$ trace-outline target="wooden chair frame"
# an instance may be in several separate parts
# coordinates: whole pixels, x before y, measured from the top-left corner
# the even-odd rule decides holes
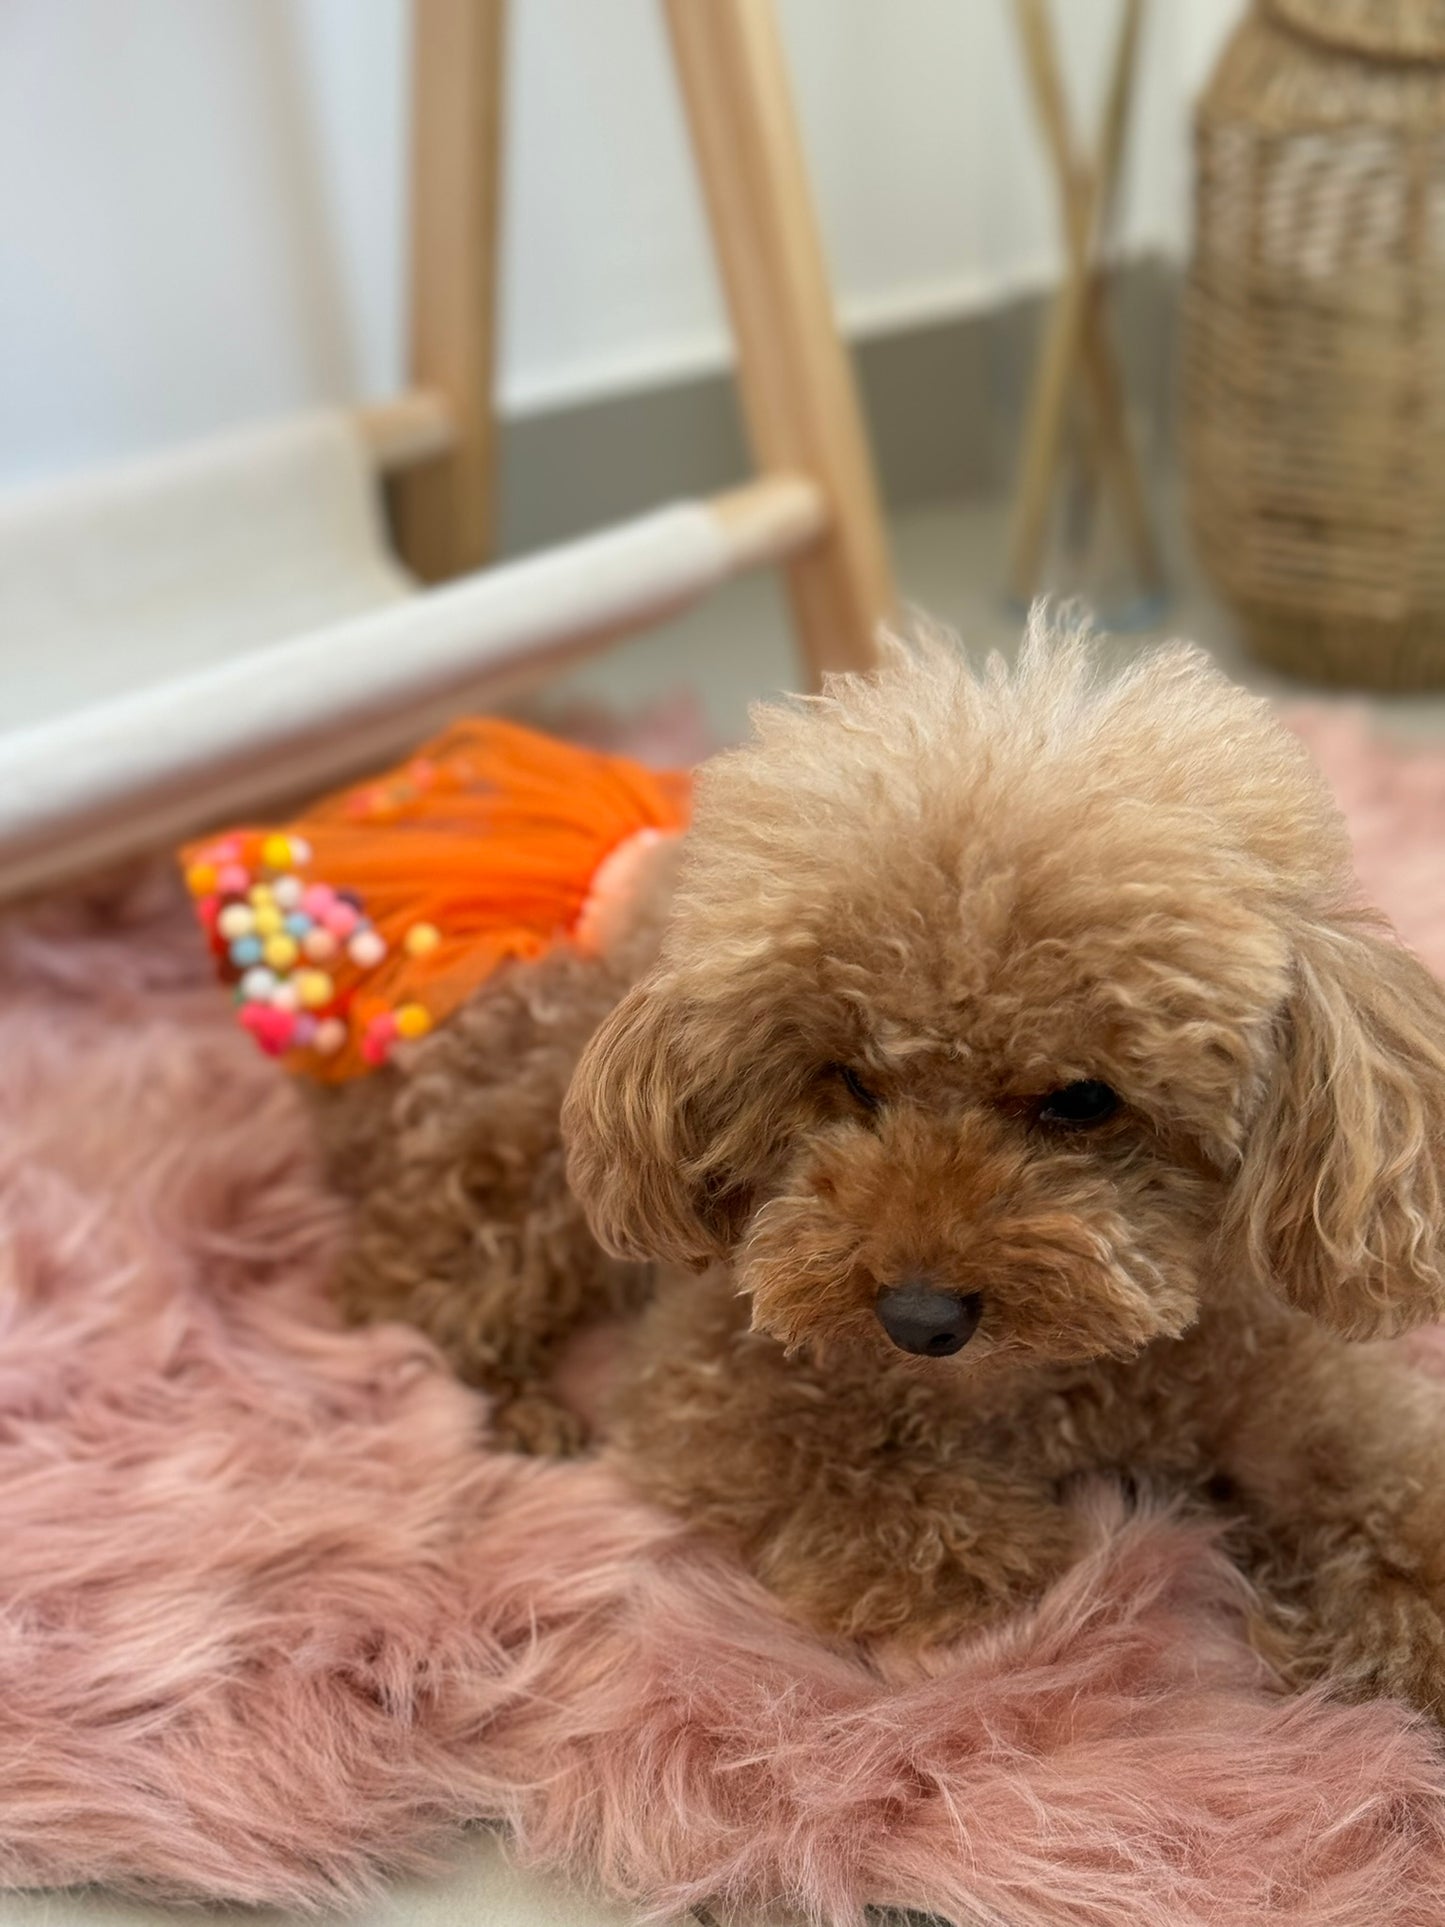
[[[739,386],[758,476],[712,504],[737,548],[738,567],[783,562],[807,679],[873,663],[879,625],[893,613],[895,598],[880,510],[852,374],[837,328],[771,0],[662,0],[737,350]],[[395,531],[402,558],[427,582],[475,569],[491,557],[495,514],[496,431],[493,397],[505,55],[505,0],[414,0],[410,392],[361,414],[379,465],[389,474]]]
[[[1066,273],[1053,307],[1039,358],[1027,418],[1011,542],[1010,585],[1014,600],[1026,605],[1039,590],[1049,513],[1061,459],[1067,417],[1077,382],[1082,375],[1089,439],[1084,449],[1091,473],[1112,496],[1144,598],[1159,594],[1164,576],[1139,468],[1129,434],[1123,383],[1108,333],[1098,245],[1117,186],[1136,74],[1145,0],[1123,0],[1097,152],[1092,162],[1077,144],[1063,84],[1048,0],[1014,0],[1030,84],[1055,179],[1066,255]]]
[[[411,388],[356,415],[374,462],[389,484],[396,546],[416,576],[441,587],[17,732],[0,742],[0,898],[24,894],[329,784],[415,739],[461,705],[495,705],[759,564],[784,566],[806,681],[873,664],[878,629],[895,602],[884,536],[851,370],[836,327],[770,0],[662,0],[738,351],[738,378],[758,473],[740,486],[701,502],[682,502],[521,560],[487,567],[493,540],[496,440],[493,391],[505,0],[416,0],[412,157]]]

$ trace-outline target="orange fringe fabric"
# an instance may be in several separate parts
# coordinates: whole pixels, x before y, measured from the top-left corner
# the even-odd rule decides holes
[[[393,770],[333,795],[287,825],[241,828],[190,844],[180,853],[189,887],[224,981],[234,985],[239,1019],[262,1047],[292,1068],[328,1083],[344,1081],[387,1061],[394,1047],[445,1020],[504,960],[535,957],[562,941],[591,946],[600,899],[618,886],[626,848],[683,831],[692,788],[685,772],[652,772],[628,759],[583,749],[492,718],[460,721]]]

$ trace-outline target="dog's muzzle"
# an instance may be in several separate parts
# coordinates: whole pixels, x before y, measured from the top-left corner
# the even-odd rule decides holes
[[[880,1292],[876,1302],[876,1313],[889,1339],[902,1350],[916,1355],[938,1357],[952,1355],[966,1345],[978,1327],[982,1311],[982,1297],[978,1294],[959,1296],[938,1289],[924,1281],[912,1280]]]

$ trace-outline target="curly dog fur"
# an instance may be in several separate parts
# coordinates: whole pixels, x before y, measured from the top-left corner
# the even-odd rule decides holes
[[[1035,622],[1018,669],[975,672],[942,640],[892,652],[876,677],[839,679],[823,698],[761,710],[752,743],[706,766],[678,878],[656,877],[645,909],[605,966],[560,958],[486,990],[451,1033],[430,1041],[369,1128],[361,1237],[349,1268],[354,1303],[419,1319],[470,1373],[503,1385],[545,1441],[537,1379],[565,1328],[625,1295],[639,1260],[660,1266],[611,1428],[638,1487],[735,1549],[807,1622],[834,1633],[951,1637],[1031,1599],[1079,1553],[1070,1483],[1104,1471],[1150,1481],[1226,1511],[1260,1590],[1259,1640],[1288,1676],[1399,1694],[1445,1718],[1445,1396],[1368,1342],[1445,1313],[1445,996],[1421,964],[1354,903],[1344,826],[1306,755],[1267,709],[1182,648],[1105,678],[1084,642]],[[969,1311],[953,1356],[906,1352],[882,1320],[900,1290]]]
[[[505,969],[411,1054],[408,1064],[317,1094],[332,1179],[354,1203],[356,1229],[342,1262],[338,1288],[343,1308],[356,1320],[399,1319],[425,1329],[463,1378],[493,1392],[498,1436],[524,1450],[553,1454],[574,1450],[583,1441],[580,1421],[547,1388],[562,1343],[578,1328],[640,1305],[650,1273],[606,1254],[590,1233],[581,1205],[567,1184],[559,1118],[563,1097],[585,1041],[656,954],[676,853],[666,842],[649,858],[626,923],[596,956],[559,947],[537,962]]]

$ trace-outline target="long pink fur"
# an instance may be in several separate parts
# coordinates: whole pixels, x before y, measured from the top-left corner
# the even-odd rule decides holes
[[[1095,1551],[1026,1621],[922,1665],[824,1645],[788,1627],[745,1577],[628,1498],[605,1465],[539,1466],[485,1450],[483,1410],[410,1332],[337,1330],[322,1285],[341,1225],[318,1180],[291,1092],[219,1011],[170,894],[146,885],[105,906],[67,905],[5,936],[0,976],[0,1885],[102,1881],[154,1892],[311,1906],[360,1895],[387,1869],[427,1865],[464,1820],[507,1821],[522,1854],[664,1913],[701,1902],[790,1905],[816,1921],[857,1922],[866,1903],[893,1903],[1003,1927],[1199,1927],[1265,1920],[1308,1927],[1439,1927],[1445,1890],[1445,1764],[1435,1742],[1396,1708],[1277,1697],[1241,1637],[1242,1586],[1206,1535],[1158,1510],[1087,1494]],[[1445,765],[1436,763],[1433,818],[1408,824],[1377,809],[1381,861],[1445,825]],[[1326,760],[1348,791],[1348,755],[1389,765],[1364,784],[1377,801],[1397,764],[1332,723]],[[1445,965],[1445,917],[1410,934]]]

